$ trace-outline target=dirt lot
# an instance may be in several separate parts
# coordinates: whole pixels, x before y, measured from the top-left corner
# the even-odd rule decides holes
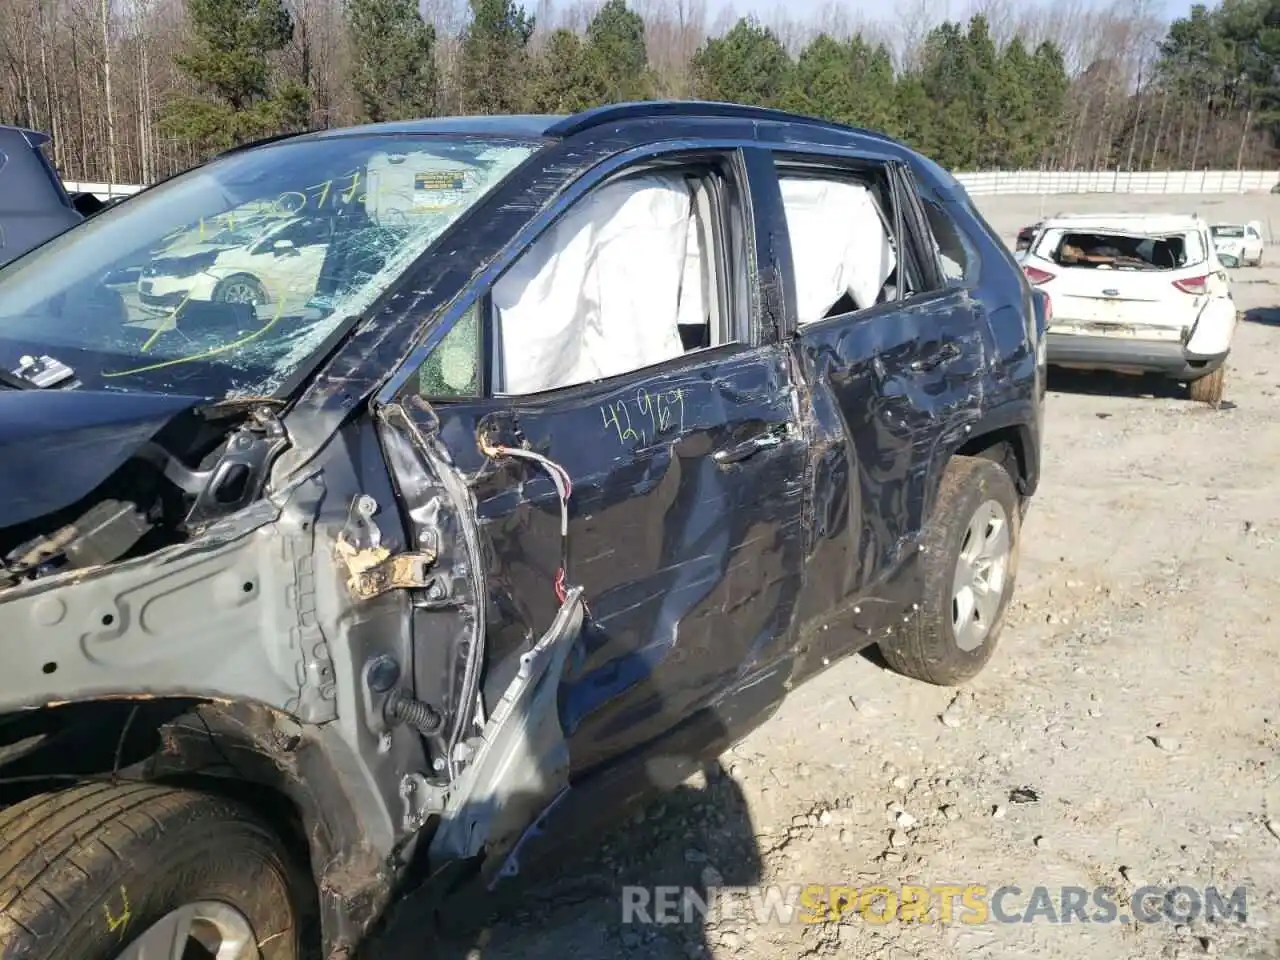
[[[533,958],[697,957],[732,958],[1083,958],[1280,957],[1280,834],[1280,663],[1273,614],[1280,618],[1280,504],[1273,471],[1280,462],[1280,247],[1270,246],[1264,267],[1235,271],[1234,295],[1246,318],[1239,330],[1227,380],[1227,408],[1215,411],[1159,389],[1085,377],[1051,383],[1042,486],[1024,528],[1018,590],[1000,648],[989,669],[960,693],[904,680],[862,656],[837,665],[792,697],[776,719],[724,757],[722,773],[687,785],[611,835],[585,858],[568,860],[523,912],[465,942],[446,943],[434,957]],[[1143,885],[1247,888],[1247,920],[1061,923],[878,923],[851,910],[837,923],[761,923],[718,915],[665,926],[622,923],[622,884],[757,885],[977,884],[1022,888],[1004,903],[1005,914],[1022,914],[1036,886],[1114,887],[1121,899]],[[1092,197],[991,198],[982,204],[992,223],[1011,241],[1019,225],[1061,210],[1196,210],[1213,219],[1280,219],[1280,197]],[[386,952],[397,960],[426,957],[426,945],[411,936]]]

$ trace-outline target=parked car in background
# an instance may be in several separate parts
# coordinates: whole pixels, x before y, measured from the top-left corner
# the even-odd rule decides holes
[[[169,248],[141,271],[138,282],[139,299],[147,305],[174,308],[191,301],[242,303],[263,307],[292,296],[306,301],[314,293],[329,244],[330,221],[326,218],[294,218],[240,217],[215,230],[197,230]]]
[[[654,101],[607,106],[570,117],[467,116],[308,133],[240,149],[135,195],[0,271],[0,422],[0,758],[0,853],[8,872],[0,913],[7,957],[100,959],[202,955],[345,958],[410,880],[419,879],[422,917],[527,876],[526,867],[688,776],[771,715],[790,690],[852,652],[877,644],[894,669],[945,686],[971,679],[992,657],[1015,583],[1023,514],[1039,483],[1047,307],[955,178],[890,137],[759,107]],[[260,279],[265,295],[180,301],[159,311],[103,279],[173,259],[176,250]],[[274,210],[281,223],[252,239],[202,233],[202,222],[234,232],[245,210]]]
[[[51,140],[47,134],[21,128],[0,125],[0,265],[7,263],[49,238],[81,222],[83,217],[76,209],[42,148]]]
[[[1225,266],[1260,266],[1263,258],[1264,246],[1261,223],[1257,220],[1244,224],[1215,224],[1210,227],[1215,249],[1220,260]]]
[[[1157,373],[1189,384],[1191,398],[1215,404],[1222,399],[1226,362],[1238,320],[1226,273],[1218,260],[1208,223],[1196,216],[1140,214],[1062,215],[1046,221],[1033,247],[1021,262],[1029,281],[1049,294],[1052,302],[1052,319],[1047,336],[1049,365],[1130,373]]]

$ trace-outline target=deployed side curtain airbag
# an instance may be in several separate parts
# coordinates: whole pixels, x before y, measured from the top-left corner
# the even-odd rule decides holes
[[[711,201],[705,184],[690,184],[693,200],[687,232],[686,252],[680,298],[678,323],[687,326],[705,326],[710,320],[708,308],[713,299],[710,294],[710,271],[705,268],[711,263],[703,256],[711,247],[707,233],[711,220]]]
[[[818,322],[847,293],[859,310],[874,305],[895,264],[894,252],[869,189],[855,183],[805,178],[785,178],[780,182],[791,245],[800,324]]]
[[[685,275],[692,207],[691,193],[682,175],[650,174],[606,184],[576,204],[514,264],[493,288],[492,298],[500,329],[504,392],[514,394],[538,392],[612,376],[679,356],[684,352],[677,324],[682,279]]]

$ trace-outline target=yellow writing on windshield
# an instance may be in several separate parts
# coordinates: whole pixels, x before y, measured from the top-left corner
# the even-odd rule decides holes
[[[225,344],[200,352],[144,366],[118,371],[104,371],[101,375],[105,378],[129,376],[179,365],[203,360],[238,349],[252,342],[272,329],[283,317],[285,306],[285,299],[281,298],[271,319],[258,329]],[[153,335],[147,342],[149,344],[157,338]],[[174,323],[169,329],[176,330],[178,325]]]
[[[266,233],[284,220],[331,210],[354,203],[382,208],[387,200],[414,200],[410,209],[398,212],[436,212],[455,209],[466,204],[461,194],[472,186],[472,171],[449,169],[414,173],[412,184],[389,184],[377,178],[370,185],[361,170],[247,203],[225,212],[182,225],[162,237],[157,246],[157,250],[166,250],[183,240],[200,244],[219,241],[247,246],[262,239]]]

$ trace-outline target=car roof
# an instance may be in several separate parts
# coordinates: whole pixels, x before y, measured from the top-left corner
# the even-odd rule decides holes
[[[391,121],[278,136],[243,145],[227,152],[239,152],[272,142],[307,139],[324,139],[368,135],[418,135],[445,134],[523,138],[565,139],[598,127],[653,120],[741,120],[794,124],[798,131],[808,128],[865,137],[906,149],[905,144],[881,132],[849,126],[814,117],[771,108],[714,101],[678,100],[660,100],[609,104],[570,115],[549,114],[466,115]]]
[[[283,134],[234,147],[218,157],[245,152],[271,144],[361,136],[445,135],[564,141],[599,130],[602,138],[630,133],[633,146],[645,139],[647,131],[655,134],[650,139],[663,138],[652,124],[665,120],[675,125],[666,131],[685,137],[713,136],[724,128],[717,125],[737,120],[739,134],[756,124],[778,124],[785,129],[781,136],[775,131],[762,132],[761,145],[785,148],[786,144],[871,150],[893,155],[912,166],[923,184],[941,200],[968,200],[964,186],[949,171],[900,140],[881,132],[772,108],[715,101],[663,100],[608,104],[571,115],[529,114],[453,116],[391,121],[359,126]],[[619,140],[619,150],[627,146]]]
[[[1204,219],[1194,214],[1107,213],[1102,214],[1081,213],[1077,214],[1061,214],[1045,220],[1044,229],[1058,228],[1131,231],[1137,230],[1153,233],[1167,233],[1198,229],[1205,225]]]

